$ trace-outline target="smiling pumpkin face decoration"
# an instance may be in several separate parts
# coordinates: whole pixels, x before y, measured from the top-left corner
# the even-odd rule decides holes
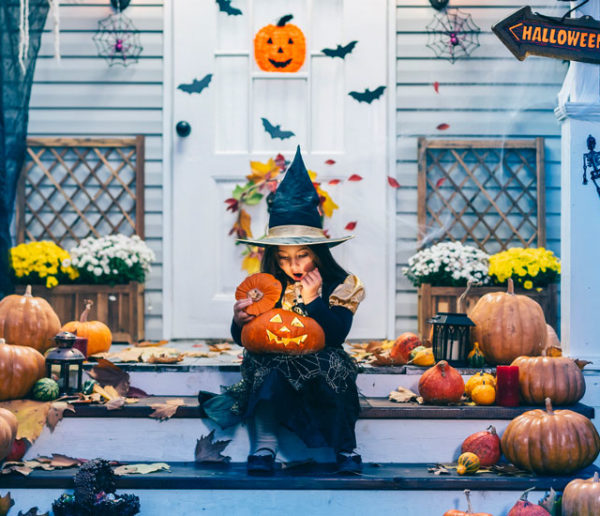
[[[260,29],[257,33],[254,40],[255,59],[260,69],[269,72],[297,72],[302,66],[305,60],[306,50],[306,44],[305,37],[302,31],[295,25],[287,23],[293,18],[293,15],[287,15],[282,17],[276,25],[270,24]]]

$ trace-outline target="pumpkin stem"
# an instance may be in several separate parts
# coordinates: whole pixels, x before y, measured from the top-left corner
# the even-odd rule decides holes
[[[533,490],[537,488],[535,487],[531,487],[523,492],[520,498],[520,500],[527,502],[528,502],[527,496],[528,498],[528,493]]]
[[[487,431],[493,435],[497,435],[497,432],[494,426],[492,425],[490,425],[487,429]]]
[[[248,298],[249,298],[254,302],[256,302],[263,298],[264,296],[263,292],[262,292],[257,288],[253,288],[248,291]]]
[[[470,491],[469,489],[465,489],[464,492],[465,495],[467,500],[467,504],[468,508],[467,513],[472,513],[472,506],[470,498]]]
[[[31,285],[27,285],[26,288],[26,292],[25,290],[24,296],[28,297],[32,297],[32,289]]]
[[[514,289],[514,283],[512,279],[513,278],[508,278],[508,286],[507,293],[511,295],[513,295],[515,294]]]
[[[442,378],[446,376],[446,369],[445,369],[448,364],[446,361],[443,360],[437,363],[438,366],[441,371]]]
[[[277,26],[279,27],[283,27],[293,18],[293,14],[289,14],[284,16],[278,21]]]
[[[469,280],[466,288],[459,298],[457,304],[457,311],[460,313],[466,313],[466,297],[471,289],[474,283],[474,281],[473,280]]]
[[[82,313],[80,317],[80,322],[87,322],[88,320],[89,311],[91,310],[93,303],[93,301],[89,300],[85,300],[85,309]]]
[[[553,414],[553,408],[551,403],[551,399],[548,397],[546,397],[545,400],[545,407],[548,414]]]

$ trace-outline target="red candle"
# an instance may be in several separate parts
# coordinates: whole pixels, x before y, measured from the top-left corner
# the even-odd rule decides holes
[[[497,366],[496,371],[497,378],[496,383],[497,383],[496,404],[501,406],[514,407],[519,405],[519,370],[518,366]]]

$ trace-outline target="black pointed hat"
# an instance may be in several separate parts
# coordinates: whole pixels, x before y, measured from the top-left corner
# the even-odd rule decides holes
[[[298,146],[294,159],[276,191],[269,208],[270,216],[267,234],[263,237],[258,239],[238,239],[238,242],[259,246],[274,245],[305,245],[326,244],[330,247],[337,245],[353,237],[327,238],[323,230],[321,218],[318,208],[319,204],[319,197],[306,169]]]

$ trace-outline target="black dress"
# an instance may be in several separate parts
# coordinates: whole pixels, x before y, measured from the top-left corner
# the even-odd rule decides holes
[[[364,290],[358,278],[350,274],[343,283],[323,284],[321,295],[305,306],[306,313],[320,324],[326,336],[326,347],[322,350],[308,355],[256,354],[245,350],[241,367],[242,381],[228,390],[238,398],[232,409],[245,419],[252,416],[258,403],[264,400],[272,403],[276,417],[280,424],[295,432],[308,447],[331,447],[338,451],[352,451],[356,446],[354,427],[359,414],[359,403],[356,381],[358,370],[356,362],[343,350],[342,345],[351,327],[354,312],[364,296]],[[240,345],[241,328],[232,322],[231,332],[233,339]],[[285,309],[289,306],[290,286],[279,304]]]

